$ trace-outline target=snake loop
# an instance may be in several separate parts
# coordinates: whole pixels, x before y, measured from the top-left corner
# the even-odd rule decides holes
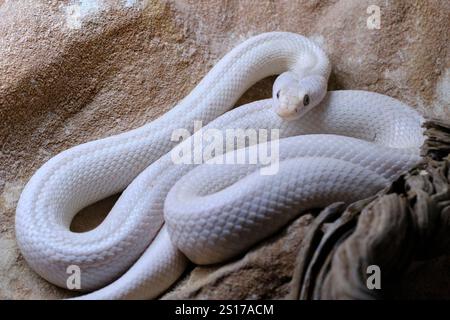
[[[35,173],[22,192],[16,213],[16,233],[19,246],[28,264],[45,279],[61,287],[66,287],[68,265],[77,265],[81,271],[81,290],[93,292],[81,297],[98,299],[153,298],[165,291],[183,272],[189,259],[197,263],[216,263],[236,255],[275,231],[302,209],[324,206],[334,201],[352,202],[377,191],[402,172],[420,161],[419,148],[423,141],[421,125],[423,118],[406,105],[387,96],[363,91],[326,91],[331,64],[321,48],[306,37],[287,32],[270,32],[250,38],[225,55],[184,100],[160,118],[129,132],[75,146],[53,157]],[[258,174],[261,164],[174,164],[169,151],[177,144],[169,139],[174,129],[185,128],[191,132],[195,121],[202,121],[207,127],[221,130],[255,128],[279,131],[279,166],[277,174],[265,176]],[[78,211],[91,204],[123,190],[122,194],[104,221],[96,229],[83,233],[70,232],[70,223]],[[244,92],[259,80],[274,74],[281,74],[274,83],[272,99],[258,101],[229,111]],[[232,152],[252,154],[259,145],[255,144]],[[192,143],[197,133],[181,143]]]

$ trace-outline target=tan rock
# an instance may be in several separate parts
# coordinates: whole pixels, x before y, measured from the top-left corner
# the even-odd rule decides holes
[[[56,289],[37,276],[21,258],[14,240],[14,209],[22,188],[35,170],[56,153],[78,144],[135,128],[161,115],[186,95],[220,57],[242,40],[262,32],[276,30],[292,31],[311,36],[321,43],[329,54],[334,67],[330,87],[334,89],[362,89],[388,94],[410,104],[424,114],[445,118],[449,116],[450,69],[449,38],[450,22],[448,18],[450,3],[443,1],[424,1],[420,2],[360,0],[322,1],[195,1],[180,0],[162,1],[153,0],[79,1],[0,1],[0,262],[0,298],[53,298],[67,296],[66,292]],[[381,29],[369,30],[367,26],[367,7],[373,4],[381,7]],[[242,102],[270,96],[270,80],[266,80],[245,97]],[[249,297],[257,293],[248,291],[237,295]],[[171,295],[189,295],[178,290]],[[219,270],[210,274],[215,280]],[[208,296],[207,291],[194,294]],[[268,291],[259,295],[269,297]],[[199,282],[192,280],[192,287]]]
[[[289,294],[291,280],[296,258],[306,232],[314,217],[307,213],[294,221],[290,226],[274,237],[265,241],[237,260],[221,265],[209,267],[197,267],[170,292],[164,295],[161,299],[265,299],[284,298]]]

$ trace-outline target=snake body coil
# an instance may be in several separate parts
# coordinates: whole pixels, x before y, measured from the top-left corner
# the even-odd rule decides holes
[[[361,91],[335,91],[326,93],[326,84],[330,71],[329,62],[324,52],[308,38],[291,33],[273,32],[259,35],[244,42],[225,56],[184,100],[160,118],[142,127],[122,134],[76,146],[53,157],[34,174],[23,191],[17,208],[16,231],[19,247],[30,266],[45,279],[61,287],[66,287],[68,265],[80,267],[82,291],[95,291],[82,297],[96,299],[151,298],[160,295],[182,274],[189,259],[197,263],[213,263],[222,261],[241,252],[278,229],[302,210],[324,206],[335,201],[351,202],[372,194],[385,186],[402,172],[420,161],[419,148],[423,141],[421,125],[423,119],[409,107],[394,99],[379,94]],[[278,129],[280,137],[279,143],[278,172],[273,175],[260,175],[261,164],[174,164],[169,151],[178,144],[170,139],[173,131],[183,127],[192,133],[195,119],[209,125],[203,129]],[[70,223],[78,210],[123,190],[122,194],[104,221],[92,231],[77,234],[70,231]],[[244,92],[256,82],[268,76],[281,73],[274,86],[273,99],[263,100],[229,111]],[[259,145],[253,144],[234,152],[249,154],[255,153]],[[198,132],[180,145],[192,144]]]

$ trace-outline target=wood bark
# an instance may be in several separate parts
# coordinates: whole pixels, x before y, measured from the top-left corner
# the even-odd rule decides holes
[[[342,203],[336,203],[322,210],[312,225],[298,254],[289,297],[295,299],[383,299],[391,297],[392,291],[413,261],[427,260],[450,253],[450,192],[449,188],[450,170],[450,124],[436,119],[428,119],[424,125],[427,139],[422,147],[423,162],[408,172],[402,175],[388,187],[371,197],[346,206]],[[378,266],[381,272],[381,289],[369,289],[367,281],[371,274],[367,268],[374,265]]]

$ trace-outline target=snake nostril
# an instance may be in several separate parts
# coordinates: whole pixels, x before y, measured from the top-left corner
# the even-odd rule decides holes
[[[276,94],[277,99],[281,98],[280,97],[280,89]]]

